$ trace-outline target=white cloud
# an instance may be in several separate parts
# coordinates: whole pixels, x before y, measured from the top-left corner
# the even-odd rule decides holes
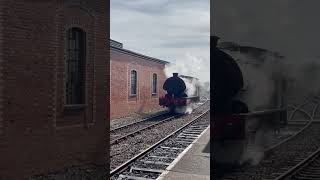
[[[151,0],[138,0],[134,1],[130,0],[111,0],[111,38],[118,41],[122,42],[125,48],[150,56],[178,64],[185,64],[186,69],[192,64],[186,64],[191,62],[197,64],[202,63],[206,68],[199,72],[188,74],[199,78],[209,80],[210,73],[210,69],[208,65],[210,62],[210,0],[200,0],[196,1],[188,0]],[[193,59],[197,59],[191,61],[185,59]]]

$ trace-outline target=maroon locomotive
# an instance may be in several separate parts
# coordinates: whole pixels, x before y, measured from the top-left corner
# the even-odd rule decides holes
[[[178,77],[178,73],[173,73],[173,77],[168,78],[164,83],[163,88],[167,93],[164,97],[160,97],[159,100],[159,105],[166,107],[172,112],[185,112],[181,110],[186,108],[190,103],[195,102],[199,100],[198,89],[198,88],[196,84],[191,85],[195,87],[195,93],[193,93],[193,95],[188,97],[187,93],[185,92],[188,90],[186,86],[186,82],[181,78],[187,79],[186,78],[190,78],[192,77],[182,76]],[[176,110],[179,109],[179,111]]]

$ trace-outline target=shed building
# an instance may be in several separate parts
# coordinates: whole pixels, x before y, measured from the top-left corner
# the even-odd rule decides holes
[[[123,44],[114,40],[110,40],[110,48],[111,84],[111,108],[110,110],[111,118],[115,118],[137,113],[144,113],[150,111],[157,111],[163,109],[159,105],[159,97],[164,95],[164,91],[162,88],[163,84],[166,79],[164,71],[165,66],[168,62],[162,60],[137,53],[123,48]]]

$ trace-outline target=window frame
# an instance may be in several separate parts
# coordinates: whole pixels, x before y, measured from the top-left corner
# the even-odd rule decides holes
[[[154,96],[158,94],[158,77],[157,73],[152,73],[151,88],[151,94]],[[154,91],[155,89],[155,93]]]
[[[65,59],[65,69],[64,94],[65,92],[64,101],[64,107],[67,109],[77,109],[86,107],[87,97],[87,87],[86,89],[87,83],[87,63],[88,57],[87,59],[88,52],[87,54],[88,48],[88,34],[82,27],[72,26],[66,30],[65,35],[66,33],[66,45],[65,50],[66,54]],[[79,72],[72,76],[80,76],[80,80],[77,80],[80,85],[68,85],[70,75],[69,68],[70,68]],[[78,44],[75,42],[74,47],[71,47],[70,43],[73,38],[76,42],[77,40],[75,37],[71,38],[70,33],[77,33],[79,43]],[[71,61],[70,54],[71,50],[73,50],[74,56],[78,60],[73,60],[76,65],[70,65]],[[76,100],[73,100],[72,93],[77,93],[81,94],[76,97]],[[72,90],[75,87],[81,87],[81,93],[77,92],[77,90]],[[71,100],[67,99],[71,96]],[[80,51],[77,55],[77,51]],[[74,92],[68,92],[70,90]]]
[[[130,71],[130,97],[136,97],[138,94],[138,74],[137,70],[133,69]],[[135,72],[135,94],[132,93],[132,84],[133,86],[132,81],[132,72]]]

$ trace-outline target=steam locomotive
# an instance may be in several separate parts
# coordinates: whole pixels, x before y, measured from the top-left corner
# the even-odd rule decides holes
[[[165,107],[166,107],[172,112],[179,113],[183,113],[185,112],[188,105],[194,102],[200,101],[199,100],[199,87],[196,83],[192,83],[192,81],[196,79],[195,78],[188,76],[181,76],[183,75],[178,76],[178,73],[173,73],[173,77],[168,78],[164,83],[163,88],[167,93],[164,97],[160,97],[159,100],[159,105]],[[193,88],[195,89],[193,93],[189,93],[189,97],[186,92],[191,89],[187,89],[186,83],[189,83],[191,87],[188,88]]]
[[[219,38],[215,36],[211,36],[211,42],[213,42],[213,46],[211,46],[212,62],[213,67],[211,71],[213,74],[213,93],[211,96],[213,107],[213,139],[211,142],[213,147],[213,157],[215,164],[240,164],[245,160],[243,155],[247,152],[247,148],[251,135],[250,123],[257,119],[258,123],[263,124],[262,126],[264,126],[272,124],[273,128],[279,125],[283,119],[286,119],[286,110],[281,109],[280,103],[278,104],[274,103],[262,111],[249,112],[249,108],[245,97],[250,97],[250,88],[244,89],[245,79],[240,67],[233,57],[216,47]],[[281,100],[282,87],[275,86],[277,84],[282,84],[277,81],[274,81],[275,93],[276,99]]]
[[[234,98],[243,87],[243,78],[241,70],[233,58],[229,55],[215,47],[218,44],[214,44],[214,48],[212,49],[213,59],[213,93],[211,99],[213,99],[214,116],[213,119],[213,143],[214,159],[216,163],[231,163],[233,164],[240,160],[242,155],[246,149],[245,124],[245,118],[241,116],[235,116],[236,114],[243,113],[248,113],[248,108],[246,104]],[[214,36],[211,42],[217,43],[218,38]]]

